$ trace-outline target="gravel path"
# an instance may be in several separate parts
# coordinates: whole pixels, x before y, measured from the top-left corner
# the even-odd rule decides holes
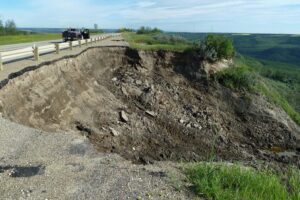
[[[73,133],[47,133],[25,127],[0,118],[0,189],[1,199],[137,199],[140,197],[143,199],[164,199],[186,199],[185,195],[182,193],[175,192],[174,188],[167,184],[168,180],[164,172],[175,170],[170,163],[159,163],[155,165],[144,166],[140,165],[135,165],[114,154],[103,154],[95,152],[93,148],[86,138],[80,135]]]

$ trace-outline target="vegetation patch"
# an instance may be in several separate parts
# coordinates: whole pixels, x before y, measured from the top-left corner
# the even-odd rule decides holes
[[[255,85],[257,78],[257,74],[251,70],[246,67],[233,67],[224,70],[218,73],[216,76],[219,82],[225,86],[232,89],[245,89],[250,91],[253,90],[253,86]]]
[[[163,33],[155,33],[139,34],[132,32],[124,32],[126,33],[122,33],[125,40],[129,42],[130,46],[133,48],[143,50],[161,50],[180,51],[184,51],[189,49],[194,48],[194,47],[193,43],[187,41],[181,37],[179,37]]]
[[[261,171],[233,164],[224,164],[200,163],[189,166],[186,171],[189,181],[193,184],[195,192],[198,196],[208,199],[219,200],[233,200],[231,199],[242,200],[300,200],[300,171],[296,169],[292,169],[284,177],[273,172],[265,170]]]
[[[163,33],[163,31],[157,28],[145,27],[143,26],[135,33],[140,34],[152,34]]]
[[[0,39],[0,45],[16,44],[20,43],[35,42],[39,41],[52,40],[61,39],[61,34],[57,34],[47,33],[43,34],[41,33],[37,34],[27,34],[15,35],[1,36]]]
[[[134,30],[129,28],[124,28],[126,27],[122,28],[121,28],[116,31],[119,33],[132,32],[134,32]]]

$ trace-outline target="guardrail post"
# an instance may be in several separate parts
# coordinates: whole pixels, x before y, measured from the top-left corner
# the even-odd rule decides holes
[[[4,70],[3,69],[2,56],[0,52],[0,71]]]
[[[56,54],[59,54],[60,52],[59,43],[56,43],[55,46]]]
[[[81,40],[77,41],[79,42],[79,46],[81,49],[82,43],[81,45]]]
[[[69,49],[72,50],[73,50],[73,48],[72,41],[69,41]]]
[[[32,47],[34,48],[33,52],[34,50],[34,57],[35,61],[39,61],[39,48],[36,46]]]
[[[88,39],[85,39],[86,46],[88,46]]]

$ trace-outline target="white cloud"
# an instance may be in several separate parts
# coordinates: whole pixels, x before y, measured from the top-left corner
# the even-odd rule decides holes
[[[157,26],[164,29],[194,31],[210,31],[212,28],[217,31],[238,31],[240,26],[240,31],[261,31],[263,30],[276,32],[283,31],[287,31],[300,32],[300,28],[298,20],[300,16],[300,4],[299,0],[231,0],[224,1],[218,0],[117,0],[113,1],[99,0],[26,0],[30,10],[15,9],[7,10],[0,10],[1,14],[10,18],[14,18],[20,26],[53,27],[59,27],[74,26],[78,27],[90,25],[98,23],[100,27],[111,28],[118,28],[122,26],[129,26],[136,28],[142,25]]]

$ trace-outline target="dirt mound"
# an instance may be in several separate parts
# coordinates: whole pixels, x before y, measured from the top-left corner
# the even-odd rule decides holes
[[[208,74],[218,69],[217,65],[209,65],[191,53],[152,52],[138,51],[127,48],[95,48],[85,52],[76,58],[65,59],[26,73],[9,81],[0,91],[0,108],[3,116],[18,123],[50,132],[59,131],[78,131],[87,136],[100,151],[118,153],[124,157],[140,163],[150,163],[155,160],[174,160],[193,161],[209,159],[213,157],[229,160],[251,160],[256,158],[279,161],[289,163],[296,163],[299,159],[299,127],[289,119],[285,113],[271,105],[259,95],[235,93],[208,80]],[[224,62],[219,64],[224,68]]]

